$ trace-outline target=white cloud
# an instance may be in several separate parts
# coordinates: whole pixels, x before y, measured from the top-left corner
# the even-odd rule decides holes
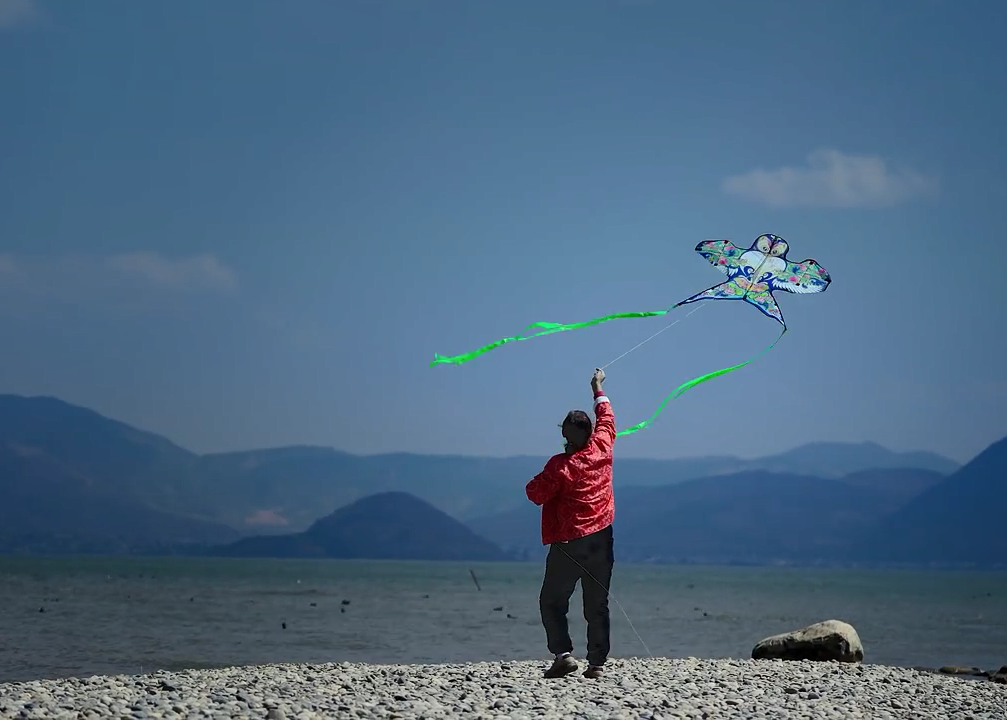
[[[27,24],[35,20],[38,14],[38,9],[35,0],[0,0],[0,28],[11,28]]]
[[[154,252],[137,252],[112,256],[106,259],[103,265],[108,269],[123,276],[137,279],[156,287],[185,290],[191,289],[196,290],[200,289],[230,292],[237,288],[237,281],[234,272],[213,256],[206,254],[175,260],[167,259]]]
[[[847,155],[832,149],[820,149],[809,154],[807,167],[784,167],[773,170],[757,169],[747,173],[726,178],[722,187],[726,193],[774,207],[821,207],[844,208],[889,206],[915,198],[931,196],[938,191],[938,178],[905,167],[890,169],[884,159],[875,156]]]

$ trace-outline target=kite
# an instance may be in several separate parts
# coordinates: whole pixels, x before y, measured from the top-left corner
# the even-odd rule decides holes
[[[786,325],[781,310],[772,292],[778,290],[799,294],[821,293],[832,283],[829,273],[812,258],[799,263],[787,261],[788,243],[776,235],[760,235],[748,250],[742,250],[729,241],[723,240],[703,241],[694,250],[728,276],[728,280],[678,303],[673,308],[705,299],[722,300],[740,299],[752,304],[767,316],[779,322],[786,332]]]
[[[823,293],[831,283],[831,275],[816,261],[810,258],[798,263],[787,260],[789,245],[783,238],[772,234],[762,234],[748,248],[743,250],[727,240],[710,240],[699,243],[694,250],[727,276],[727,280],[689,297],[664,310],[614,314],[582,322],[566,324],[541,322],[530,325],[519,335],[502,339],[470,353],[451,357],[436,355],[430,367],[442,364],[463,364],[506,344],[551,334],[589,327],[620,319],[639,319],[666,315],[679,307],[705,300],[741,300],[755,307],[766,316],[778,322],[783,327],[778,338],[759,355],[743,363],[695,378],[680,386],[668,396],[651,418],[618,433],[620,437],[640,431],[655,421],[668,403],[693,387],[747,366],[776,346],[788,329],[781,310],[773,293],[777,290],[797,294]],[[659,334],[662,330],[622,355],[617,360]]]

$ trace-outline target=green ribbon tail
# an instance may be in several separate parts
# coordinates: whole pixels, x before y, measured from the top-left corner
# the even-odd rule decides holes
[[[646,318],[666,315],[670,310],[612,314],[582,322],[567,324],[540,322],[528,326],[517,336],[505,338],[472,352],[451,357],[435,354],[435,359],[430,363],[430,367],[442,364],[464,364],[482,355],[508,343],[527,340],[533,338],[555,333],[579,329],[598,325],[612,320],[638,318]],[[528,334],[532,330],[538,329],[541,331]]]
[[[638,424],[617,433],[617,437],[629,435],[644,429],[654,422],[672,400],[676,399],[692,388],[716,378],[739,370],[756,361],[773,349],[786,333],[786,326],[777,339],[768,347],[754,357],[740,364],[703,375],[688,381],[677,388],[667,397],[657,410],[652,417]]]

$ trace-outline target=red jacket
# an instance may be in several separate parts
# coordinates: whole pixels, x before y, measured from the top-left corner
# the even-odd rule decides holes
[[[544,545],[571,541],[606,528],[614,522],[613,451],[616,438],[615,421],[610,402],[601,390],[595,393],[596,422],[592,437],[585,448],[570,455],[563,453],[551,457],[540,474],[531,480],[526,487],[526,494],[533,503],[542,506],[542,541]]]

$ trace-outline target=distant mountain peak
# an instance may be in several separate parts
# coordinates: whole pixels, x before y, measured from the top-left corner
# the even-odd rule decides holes
[[[751,463],[784,466],[789,471],[800,471],[833,477],[837,477],[861,470],[876,468],[913,467],[939,472],[948,475],[960,467],[959,463],[935,453],[923,451],[895,452],[873,441],[851,442],[829,441],[817,441],[800,445],[776,455],[751,461]]]
[[[442,560],[501,561],[509,558],[500,548],[453,518],[412,494],[399,491],[389,491],[363,497],[314,522],[307,531],[295,534],[249,537],[218,549],[216,554],[253,557],[320,557],[348,559]]]
[[[885,521],[884,525],[858,545],[854,552],[860,558],[915,563],[973,563],[985,566],[1003,562],[998,549],[1002,544],[1004,520],[1007,515],[1007,437],[993,443],[957,471],[914,497]]]
[[[454,518],[413,494],[396,490],[376,493],[368,495],[337,509],[332,513],[314,522],[306,532],[313,534],[326,531],[331,528],[359,518],[379,517],[414,523],[458,523]]]
[[[114,430],[122,436],[127,437],[134,441],[169,448],[176,452],[195,458],[195,454],[181,447],[165,437],[104,415],[94,409],[69,403],[56,397],[42,395],[32,396],[13,394],[0,394],[0,437],[10,434],[11,424],[16,423],[20,425],[22,431],[43,430],[57,423],[69,421],[77,425],[78,430],[103,428],[107,431]]]

